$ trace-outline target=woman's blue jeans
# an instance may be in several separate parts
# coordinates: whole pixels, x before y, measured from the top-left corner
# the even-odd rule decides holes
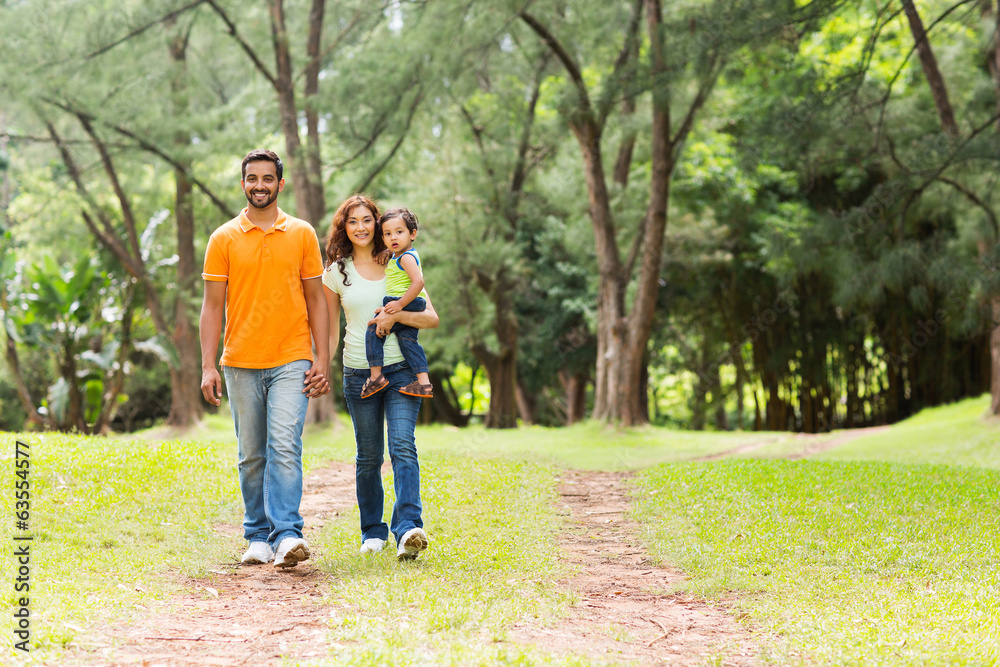
[[[243,525],[245,538],[249,541],[265,541],[274,546],[286,537],[302,537],[303,520],[299,511],[302,493],[302,433],[309,399],[303,392],[305,375],[313,363],[307,360],[299,360],[270,369],[223,368],[238,442],[240,486],[245,510]]]
[[[356,466],[356,490],[359,506],[362,541],[371,538],[387,540],[390,529],[398,542],[404,533],[415,527],[423,527],[420,494],[419,468],[415,439],[415,429],[421,403],[421,398],[401,394],[397,391],[414,380],[414,373],[405,361],[382,367],[382,372],[389,381],[387,388],[365,399],[360,398],[362,386],[370,376],[370,369],[344,368],[344,392],[346,405],[354,425],[357,449]],[[388,449],[393,470],[396,499],[389,527],[384,521],[384,494],[381,472],[385,448],[384,425],[388,430]]]

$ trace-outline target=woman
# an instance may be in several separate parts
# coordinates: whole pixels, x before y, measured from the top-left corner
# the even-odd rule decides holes
[[[354,195],[343,202],[334,215],[326,246],[329,262],[323,280],[330,316],[331,356],[336,353],[340,332],[340,311],[342,306],[346,317],[343,359],[345,403],[354,424],[357,448],[356,467],[356,485],[362,535],[361,553],[376,553],[385,547],[390,528],[396,540],[399,560],[412,560],[429,545],[422,526],[418,460],[415,443],[415,430],[421,399],[399,393],[399,389],[414,381],[415,376],[401,354],[394,335],[386,336],[382,373],[390,383],[385,390],[364,399],[360,398],[362,387],[370,374],[365,347],[365,333],[369,324],[375,324],[379,333],[384,334],[397,322],[417,328],[437,328],[439,319],[428,297],[424,312],[382,313],[382,302],[385,292],[385,266],[375,258],[385,247],[375,228],[381,212],[372,200],[362,195]],[[384,495],[381,476],[385,440],[383,424],[388,425],[388,447],[393,469],[396,500],[389,527],[383,520]]]

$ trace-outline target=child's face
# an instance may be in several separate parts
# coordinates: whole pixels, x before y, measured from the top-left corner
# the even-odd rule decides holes
[[[407,227],[404,221],[399,217],[395,217],[383,223],[382,228],[383,237],[386,247],[390,249],[395,256],[409,249],[417,235],[417,230],[410,231]]]

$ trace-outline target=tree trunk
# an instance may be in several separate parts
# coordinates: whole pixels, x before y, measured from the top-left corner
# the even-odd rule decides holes
[[[990,381],[991,403],[991,414],[1000,415],[1000,296],[993,296],[990,301],[990,309],[992,321],[989,341],[991,364]]]
[[[581,149],[588,192],[590,216],[594,233],[600,280],[598,292],[597,325],[597,349],[594,418],[614,421],[620,418],[622,397],[619,370],[626,361],[624,334],[625,328],[624,296],[627,279],[623,275],[603,166],[598,128],[590,122],[581,122],[572,127]]]
[[[312,127],[308,129],[312,145],[304,152],[300,140],[293,68],[282,0],[269,0],[276,67],[275,87],[279,103],[280,122],[286,143],[284,161],[290,174],[290,184],[294,194],[296,215],[313,225],[318,235],[322,236],[325,214],[325,199],[322,192],[318,129],[318,117],[312,108]],[[306,97],[310,105],[318,87],[319,49],[324,3],[320,0],[314,0],[310,16],[317,24],[310,27],[308,50],[317,54],[307,69],[307,84]],[[305,423],[324,423],[336,418],[334,392],[321,397],[310,399]],[[313,164],[312,174],[308,165]],[[307,109],[307,125],[310,117]]]
[[[176,266],[177,288],[174,306],[174,329],[172,338],[178,357],[179,365],[171,370],[171,403],[167,423],[174,426],[187,427],[197,422],[202,416],[200,343],[193,322],[192,304],[197,301],[199,272],[195,257],[195,222],[192,196],[193,186],[187,175],[190,171],[190,163],[184,153],[191,140],[189,133],[181,129],[174,137],[180,164],[175,170],[175,212],[178,261]],[[175,118],[184,117],[189,111],[186,64],[187,32],[181,31],[174,35],[169,45],[174,71],[171,81],[171,89]]]
[[[469,415],[462,413],[458,395],[451,383],[449,378],[443,374],[433,370],[429,372],[429,377],[436,390],[435,397],[430,403],[433,407],[435,419],[445,422],[454,426],[463,427],[468,425]]]
[[[524,425],[530,425],[535,423],[535,409],[533,397],[532,398],[524,388],[519,380],[517,383],[515,396],[519,415],[521,420]]]
[[[586,405],[586,394],[587,376],[582,373],[570,373],[564,370],[559,370],[558,377],[565,393],[565,403],[566,425],[571,425],[583,419]]]
[[[300,149],[301,145],[298,122],[298,111],[295,94],[291,55],[283,5],[283,0],[269,0],[268,4],[271,16],[271,26],[276,65],[275,89],[278,97],[280,122],[286,143],[283,159],[295,200],[297,217],[305,219],[309,212],[309,178],[306,162],[302,157]],[[321,222],[316,220],[308,220],[315,228]]]
[[[946,86],[924,28],[922,21],[912,0],[901,0],[921,62],[922,67],[928,82],[942,126],[946,133],[953,137],[957,136],[959,132],[953,109],[950,103]]]
[[[501,350],[499,354],[492,353],[482,343],[473,346],[473,353],[485,369],[490,386],[490,404],[484,423],[487,428],[516,428],[518,408],[516,397],[517,384],[515,356],[501,343]]]
[[[325,0],[313,0],[309,17],[309,30],[307,42],[307,54],[308,62],[304,70],[305,82],[303,106],[305,111],[307,134],[307,142],[304,158],[306,166],[306,207],[302,212],[302,217],[312,223],[322,235],[322,231],[326,226],[326,209],[322,170],[319,127],[318,93],[319,87],[319,74],[321,70],[321,54],[322,32],[325,9]]]

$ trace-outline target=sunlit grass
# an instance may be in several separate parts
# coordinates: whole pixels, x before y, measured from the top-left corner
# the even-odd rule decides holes
[[[644,524],[647,541],[657,556],[682,568],[690,576],[683,589],[704,597],[730,599],[752,625],[779,638],[766,652],[777,664],[994,664],[1000,654],[1000,536],[996,526],[1000,507],[1000,472],[944,466],[768,461],[729,461],[712,464],[661,465],[642,474],[635,483],[636,517]]]
[[[964,465],[1000,469],[1000,429],[997,418],[986,418],[990,403],[989,394],[984,396],[925,410],[885,431],[856,440],[822,454],[820,458],[834,460],[871,460]]]
[[[692,464],[691,459],[758,442],[771,443],[748,456],[773,456],[799,448],[797,435],[769,433],[691,433],[658,428],[619,429],[591,422],[564,429],[533,427],[504,431],[438,426],[418,427],[426,526],[433,547],[414,563],[397,563],[392,545],[376,557],[359,557],[356,508],[324,526],[315,539],[319,566],[331,575],[323,602],[331,609],[330,654],[320,664],[378,664],[399,661],[451,665],[587,665],[595,662],[514,643],[517,623],[555,623],[573,602],[556,582],[569,573],[558,559],[561,518],[554,511],[554,478],[562,468],[640,471],[633,489],[633,503],[651,553],[689,574],[684,590],[732,604],[761,639],[765,657],[777,664],[994,664],[1000,661],[1000,530],[1000,460],[996,423],[981,418],[987,403],[981,398],[927,411],[885,432],[854,441],[807,461],[737,459]],[[97,624],[126,619],[177,590],[183,574],[198,577],[221,562],[232,562],[242,550],[235,436],[226,410],[181,435],[161,429],[109,440],[54,434],[24,436],[32,444],[32,604],[35,658],[57,663],[61,648]],[[303,462],[308,472],[332,460],[354,460],[353,428],[343,414],[334,426],[306,429]],[[6,478],[13,481],[13,435],[6,436],[0,458]],[[13,517],[12,492],[0,502],[5,517]],[[13,560],[2,559],[2,578],[10,582]],[[8,545],[12,521],[5,520],[3,536]],[[11,609],[12,586],[0,598]]]

